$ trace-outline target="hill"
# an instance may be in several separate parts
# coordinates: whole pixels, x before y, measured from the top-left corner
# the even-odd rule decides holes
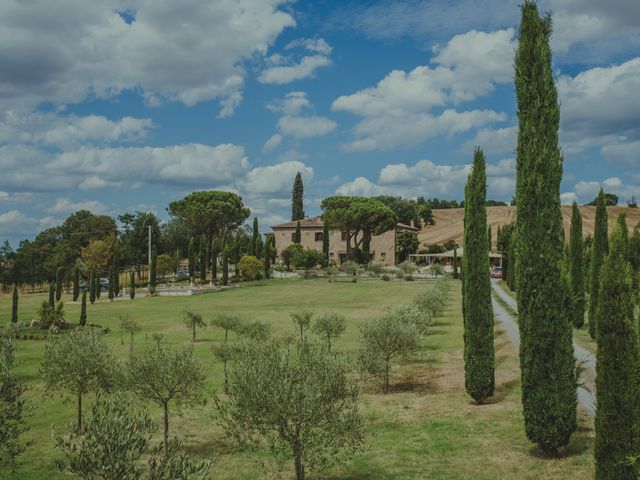
[[[433,210],[435,225],[424,227],[418,234],[421,245],[425,244],[442,243],[452,240],[462,245],[464,209],[449,209]],[[492,240],[495,247],[498,226],[503,226],[516,221],[516,207],[508,206],[504,207],[487,207],[487,220],[492,229]],[[627,213],[627,222],[630,232],[640,221],[640,209],[619,206],[615,207],[608,207],[608,218],[610,228],[622,212]],[[595,218],[595,206],[580,206],[580,210],[583,218],[583,229],[584,235],[593,235]],[[571,220],[571,206],[562,206],[562,212],[566,238],[568,239]]]

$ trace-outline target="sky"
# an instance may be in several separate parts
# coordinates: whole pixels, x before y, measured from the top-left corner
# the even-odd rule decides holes
[[[0,237],[14,243],[58,224],[79,208],[116,216],[125,212],[150,211],[166,220],[166,205],[196,190],[214,189],[236,191],[265,227],[289,220],[292,179],[299,170],[304,180],[306,215],[320,214],[320,200],[332,194],[420,196],[461,200],[475,145],[483,148],[488,162],[488,198],[509,201],[515,190],[514,154],[517,125],[513,73],[520,0],[359,0],[180,0],[2,0],[0,8]],[[640,4],[637,0],[539,0],[539,7],[553,16],[553,65],[561,106],[560,142],[565,161],[561,195],[563,203],[591,201],[601,186],[625,202],[640,192]]]

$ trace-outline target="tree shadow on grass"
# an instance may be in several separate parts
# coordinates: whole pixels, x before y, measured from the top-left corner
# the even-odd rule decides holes
[[[355,467],[347,468],[340,473],[309,475],[309,480],[380,480],[392,478],[390,474],[379,468],[379,466],[368,465],[365,470],[359,468],[355,472]]]
[[[578,426],[577,430],[572,436],[568,445],[560,450],[556,456],[551,457],[540,449],[536,444],[530,448],[530,454],[535,457],[545,459],[553,458],[558,459],[569,458],[581,455],[592,447],[593,443],[593,439],[590,434],[594,429],[590,426],[586,425],[584,420]],[[588,420],[590,423],[591,419]]]
[[[514,379],[504,382],[500,384],[496,385],[493,396],[488,399],[483,403],[487,404],[496,404],[502,402],[508,395],[512,393],[516,390],[520,383],[520,378],[514,378]]]

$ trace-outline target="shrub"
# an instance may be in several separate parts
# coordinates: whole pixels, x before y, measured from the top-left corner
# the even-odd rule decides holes
[[[243,256],[239,261],[236,267],[239,273],[244,277],[249,280],[253,280],[257,279],[261,272],[263,266],[263,262],[256,257],[248,255],[249,256]]]
[[[433,319],[440,316],[444,313],[445,301],[445,296],[439,288],[433,287],[417,295],[414,299],[415,304],[424,311],[429,311]]]
[[[49,329],[52,325],[59,327],[65,323],[64,316],[64,304],[62,301],[55,305],[54,306],[50,305],[48,301],[43,301],[37,313],[37,318],[40,328],[45,329]]]
[[[399,268],[405,278],[411,275],[417,271],[418,269],[417,265],[413,262],[406,260],[398,265]]]
[[[362,271],[362,267],[354,261],[349,260],[342,263],[342,264],[340,268],[343,272],[349,275],[356,275],[360,272]]]
[[[385,273],[385,275],[384,273],[381,277],[380,276],[381,280],[386,281],[390,281],[390,277],[389,275]]]
[[[375,261],[369,263],[366,268],[367,271],[372,273],[376,275],[376,276],[379,275],[384,272],[385,266],[384,262],[379,261]]]
[[[407,281],[414,281],[414,279],[413,275],[409,274],[407,275],[405,275],[404,279]]]

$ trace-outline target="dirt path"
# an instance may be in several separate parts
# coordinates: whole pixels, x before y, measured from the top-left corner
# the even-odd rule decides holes
[[[577,392],[579,405],[591,416],[595,416],[595,370],[596,360],[594,356],[578,345],[574,341],[574,354],[578,362],[582,363],[584,370],[582,377],[582,381],[585,385],[579,387]],[[494,298],[492,298],[494,316],[501,324],[506,332],[508,337],[512,343],[518,347],[520,342],[519,329],[516,321],[510,313]],[[495,279],[492,279],[492,287],[495,294],[515,311],[517,311],[517,302],[502,289]]]

